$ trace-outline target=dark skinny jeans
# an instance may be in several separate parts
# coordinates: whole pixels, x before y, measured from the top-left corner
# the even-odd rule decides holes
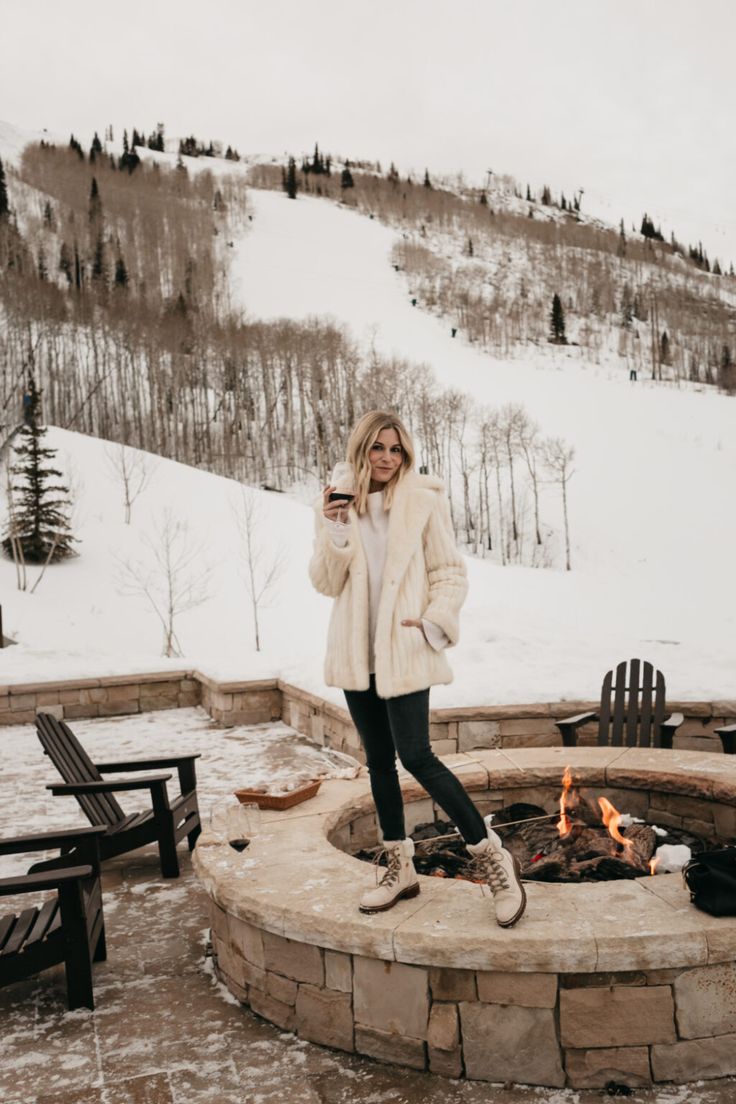
[[[395,841],[406,837],[403,803],[396,766],[397,753],[403,767],[414,776],[431,797],[457,826],[467,843],[476,844],[486,837],[486,828],[482,818],[458,779],[437,757],[431,749],[429,737],[429,688],[384,700],[376,694],[375,676],[371,673],[369,689],[364,691],[344,691],[348,707],[366,754],[372,792],[384,840]]]

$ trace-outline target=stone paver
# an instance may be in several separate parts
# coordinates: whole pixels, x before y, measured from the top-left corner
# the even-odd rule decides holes
[[[183,850],[181,879],[163,883],[155,851],[148,849],[105,865],[105,893],[109,961],[95,965],[96,1012],[67,1013],[62,970],[50,970],[32,980],[0,990],[0,1101],[4,1104],[254,1104],[503,1104],[601,1104],[600,1091],[511,1089],[482,1082],[453,1082],[453,1053],[431,1048],[430,1064],[446,1078],[325,1049],[282,1032],[245,1009],[214,981],[204,953],[209,923],[207,901]],[[33,739],[4,741],[0,801],[0,831],[5,835],[22,830],[29,801],[46,826],[75,823],[73,806],[46,798],[38,780],[43,759]],[[637,1090],[637,1104],[671,1104],[674,1090],[678,1104],[730,1104],[736,1095],[736,1082],[728,1078],[688,1087]],[[206,801],[221,794],[231,767],[213,775],[210,761],[230,764],[237,759],[237,733],[208,730],[199,770]],[[734,1046],[733,1036],[723,1036],[703,1050],[703,1076],[726,1069]],[[150,753],[150,741],[126,734],[135,719],[116,722],[119,756]],[[378,1055],[389,1052],[389,1041],[366,1026],[360,1045]],[[676,1046],[654,1047],[658,1073],[677,1060]],[[93,756],[110,754],[109,744],[94,744],[95,721],[83,728]],[[345,984],[343,960],[335,958],[327,968],[330,985]],[[171,748],[177,747],[177,712],[172,714]],[[225,757],[215,743],[224,738],[232,755]],[[447,991],[441,999],[463,999],[465,993]],[[434,973],[430,984],[440,987],[443,980]],[[181,747],[190,750],[190,734]]]

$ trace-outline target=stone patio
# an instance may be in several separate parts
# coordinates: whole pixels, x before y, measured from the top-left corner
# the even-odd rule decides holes
[[[182,849],[183,877],[170,883],[160,880],[156,851],[147,849],[106,864],[104,882],[109,959],[95,968],[96,1012],[67,1013],[62,971],[49,971],[33,980],[0,990],[0,1101],[4,1104],[336,1104],[590,1104],[603,1100],[601,1091],[524,1090],[483,1083],[459,1082],[440,1076],[386,1065],[361,1056],[325,1049],[277,1028],[244,1007],[214,979],[211,961],[204,956],[208,927],[207,900]],[[224,793],[234,762],[245,760],[247,731],[224,733],[179,711],[171,711],[169,740],[160,741],[165,714],[158,714],[155,735],[140,729],[142,718],[74,725],[95,757],[130,754],[202,746],[200,774],[207,801]],[[25,827],[35,830],[76,822],[72,804],[44,799],[42,784],[50,775],[30,728],[3,732],[3,773],[0,782],[0,830],[4,836]],[[728,1079],[699,1085],[637,1090],[635,1099],[644,1104],[725,1104],[736,1096],[736,1083]],[[450,1052],[457,1028],[453,1020],[437,1016],[432,1027],[438,1051]],[[338,993],[346,983],[343,960],[338,955],[325,957],[325,980]],[[447,987],[454,979],[438,976],[433,982],[444,1001],[463,1001],[463,991]],[[508,997],[497,974],[482,995],[500,1001]],[[275,1001],[291,997],[283,988],[268,995]],[[373,1043],[377,1050],[383,1037],[373,1028]]]

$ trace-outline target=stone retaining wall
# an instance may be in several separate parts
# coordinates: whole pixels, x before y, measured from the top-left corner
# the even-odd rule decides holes
[[[59,718],[70,720],[85,718],[117,716],[200,704],[202,687],[193,672],[182,671],[106,677],[77,680],[52,681],[0,686],[0,725],[32,723],[38,710],[55,713]]]
[[[436,754],[445,755],[487,748],[548,747],[559,745],[560,737],[554,721],[585,712],[597,711],[600,702],[573,702],[446,708],[430,710],[430,737]],[[364,762],[364,756],[347,710],[305,690],[279,680],[282,698],[282,716],[285,722],[301,733],[326,746],[348,752]],[[736,700],[722,700],[711,702],[668,702],[668,711],[682,713],[685,719],[675,738],[675,748],[685,750],[721,751],[721,743],[714,730],[736,720]],[[595,746],[598,727],[593,723],[578,730],[580,746]]]
[[[55,712],[62,719],[114,716],[201,704],[215,720],[225,727],[280,719],[319,744],[349,753],[364,763],[364,755],[347,709],[308,691],[278,679],[218,682],[193,669],[87,679],[0,685],[0,726],[32,722],[38,709]],[[480,749],[557,746],[561,741],[554,720],[598,708],[594,701],[435,709],[431,711],[430,737],[436,754],[445,755]],[[707,702],[672,702],[669,710],[683,713],[686,718],[675,739],[676,749],[721,751],[721,744],[713,729],[736,721],[736,700]],[[595,724],[581,728],[578,740],[582,746],[596,743]]]

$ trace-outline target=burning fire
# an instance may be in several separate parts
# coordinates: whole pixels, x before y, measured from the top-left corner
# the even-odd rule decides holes
[[[655,875],[657,867],[659,863],[659,859],[654,855],[649,861],[649,867],[650,875]]]
[[[562,789],[559,799],[559,818],[556,823],[556,827],[561,837],[565,837],[570,833],[573,823],[571,815],[578,803],[578,796],[572,788],[572,777],[569,766],[565,766],[562,782]],[[632,856],[633,843],[620,832],[621,814],[607,798],[601,796],[598,800],[603,823],[612,838],[624,848],[623,858],[628,859]]]
[[[601,811],[603,822],[612,838],[625,847],[625,858],[631,853],[632,843],[623,836],[619,830],[621,815],[609,800],[604,797],[599,797],[598,801]]]
[[[572,778],[569,767],[570,766],[566,766],[563,776],[563,788],[559,798],[560,816],[556,826],[561,837],[563,837],[570,832],[572,824],[567,811],[569,794],[572,784]]]

